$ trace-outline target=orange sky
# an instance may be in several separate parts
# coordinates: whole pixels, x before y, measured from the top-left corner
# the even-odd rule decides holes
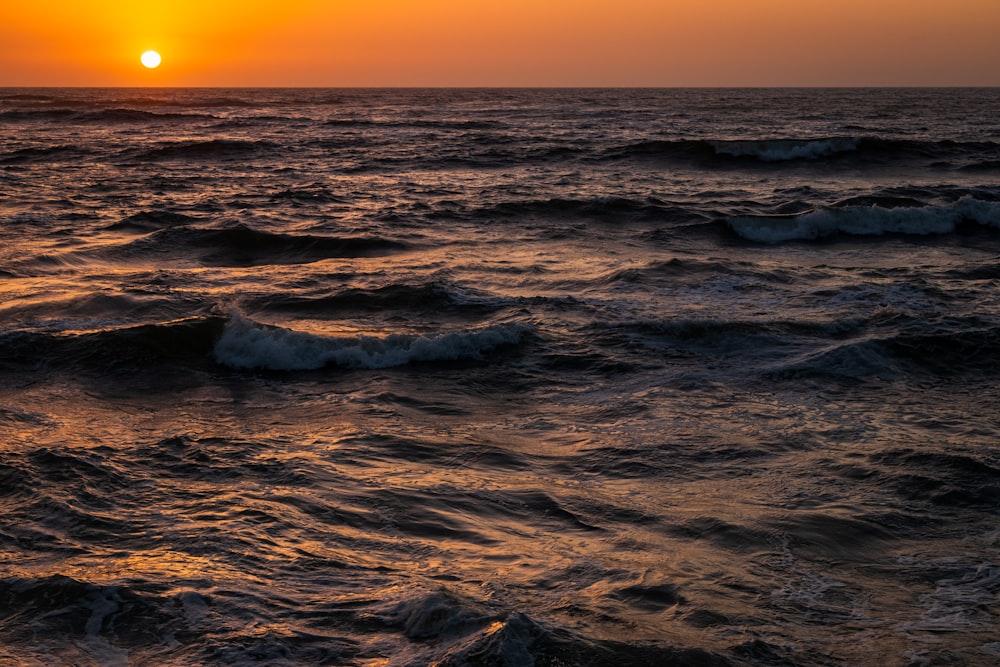
[[[729,86],[1000,85],[1000,0],[227,0],[0,0],[0,86]],[[162,53],[163,65],[153,72],[140,66],[139,54],[149,48]]]

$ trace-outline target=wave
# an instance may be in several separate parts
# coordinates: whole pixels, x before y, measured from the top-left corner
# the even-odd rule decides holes
[[[110,231],[126,231],[149,232],[164,228],[196,222],[198,218],[167,210],[149,210],[136,213],[128,216],[104,228]]]
[[[560,198],[508,201],[481,208],[464,208],[445,202],[437,204],[429,217],[446,219],[457,218],[476,220],[493,220],[499,217],[508,218],[521,218],[535,216],[554,218],[626,218],[639,221],[674,222],[688,222],[705,220],[705,216],[693,210],[654,198],[636,199],[617,197],[598,197],[587,199],[568,199]]]
[[[274,201],[285,201],[289,202],[293,205],[327,203],[338,203],[342,204],[347,203],[346,199],[336,195],[326,188],[318,184],[304,186],[286,189],[273,194],[270,198]]]
[[[396,631],[417,643],[426,653],[419,656],[419,664],[434,664],[443,667],[459,667],[470,665],[586,665],[593,667],[611,667],[621,665],[672,665],[678,667],[728,667],[733,664],[722,655],[701,649],[646,642],[626,642],[607,639],[595,640],[561,626],[539,621],[520,611],[505,610],[497,612],[477,602],[449,592],[414,592],[405,592],[399,599],[357,611],[378,626]],[[729,650],[738,655],[744,653],[745,645],[733,647]]]
[[[395,283],[373,289],[349,288],[333,294],[316,297],[308,296],[271,295],[250,300],[240,301],[242,305],[258,310],[280,311],[307,314],[327,315],[342,312],[393,312],[404,310],[441,313],[450,312],[468,312],[478,314],[494,311],[501,307],[499,300],[477,292],[433,281],[419,284]]]
[[[167,252],[181,260],[191,260],[207,266],[254,266],[270,264],[286,264],[307,263],[329,258],[351,258],[381,256],[399,252],[409,247],[403,243],[379,237],[343,237],[285,234],[261,231],[242,225],[229,228],[219,229],[194,228],[185,226],[164,228],[115,250],[114,255],[123,259],[153,254],[159,257]],[[163,224],[158,219],[152,224]]]
[[[380,156],[375,152],[368,156],[366,161],[353,164],[343,169],[345,173],[357,174],[370,173],[383,173],[400,170],[434,170],[497,169],[522,166],[526,164],[537,164],[575,159],[579,155],[575,149],[563,147],[547,147],[525,150],[523,146],[505,150],[498,148],[495,143],[491,148],[480,151],[468,151],[457,145],[450,153],[436,152],[422,155],[416,154],[400,157],[384,155]]]
[[[248,99],[229,96],[210,97],[203,95],[202,91],[178,89],[164,89],[162,96],[118,96],[113,89],[107,89],[95,94],[84,93],[85,97],[72,97],[64,93],[54,95],[35,93],[0,94],[0,101],[37,105],[54,104],[73,107],[99,106],[113,104],[123,107],[243,107],[254,108],[260,106],[260,101],[256,99]]]
[[[54,121],[90,123],[135,123],[204,120],[218,118],[214,115],[201,113],[158,112],[126,108],[110,108],[94,111],[85,111],[81,109],[43,108],[41,109],[17,109],[0,112],[0,121],[20,122],[39,121]]]
[[[739,359],[752,372],[758,372],[768,377],[824,377],[844,379],[914,377],[982,376],[1000,371],[1000,326],[977,317],[932,320],[896,315],[887,318],[880,310],[865,317],[844,318],[829,321],[696,319],[646,320],[600,323],[591,327],[591,343],[615,350],[618,355],[636,354],[645,359],[659,358],[677,363],[703,363],[703,359]]]
[[[190,159],[201,160],[241,158],[261,152],[275,149],[279,146],[273,142],[263,141],[253,141],[229,139],[214,139],[203,141],[186,141],[170,142],[157,148],[140,153],[135,158],[143,160],[179,160]]]
[[[715,139],[649,140],[614,148],[603,156],[612,159],[645,158],[658,158],[718,167],[729,165],[737,167],[755,163],[785,163],[837,161],[848,166],[873,166],[897,163],[901,160],[910,159],[931,160],[939,166],[950,166],[946,160],[963,160],[967,162],[989,164],[1000,156],[1000,142],[971,142],[910,140],[855,136],[835,136],[811,138],[737,139],[727,140]]]
[[[113,102],[124,107],[163,107],[204,108],[223,107],[256,108],[260,106],[260,100],[244,99],[233,97],[204,97],[195,93],[187,95],[183,92],[179,95],[174,95],[170,97],[129,97],[115,98]]]
[[[50,664],[54,654],[74,664],[261,664],[262,658],[269,664],[369,664],[373,654],[385,661],[382,645],[373,653],[360,638],[375,636],[406,640],[406,648],[392,664],[432,664],[444,667],[519,665],[587,665],[591,667],[616,667],[620,665],[671,665],[677,667],[730,667],[752,657],[767,657],[761,664],[799,665],[780,657],[786,651],[757,640],[726,648],[738,663],[721,653],[659,642],[626,641],[590,638],[573,629],[533,618],[520,610],[500,609],[451,592],[395,589],[384,602],[360,597],[349,601],[334,600],[323,606],[325,632],[316,632],[316,613],[287,611],[280,633],[268,627],[274,599],[268,608],[259,596],[220,588],[172,588],[136,580],[120,584],[98,583],[57,574],[0,578],[0,643],[20,651],[13,665]],[[258,613],[267,632],[244,624],[212,626],[213,616],[235,619]],[[291,604],[287,598],[276,604]]]
[[[6,94],[0,94],[0,100],[7,101],[34,102],[45,102],[54,101],[60,99],[59,97],[34,93],[10,93]]]
[[[20,121],[55,120],[61,120],[78,115],[79,111],[74,109],[59,109],[47,108],[45,109],[29,110],[17,109],[0,112],[0,121],[16,122]]]
[[[823,208],[799,215],[783,216],[741,216],[728,218],[727,225],[739,236],[750,241],[772,244],[798,240],[818,240],[838,235],[875,236],[890,234],[918,235],[952,234],[961,223],[969,222],[993,228],[1000,228],[1000,202],[979,200],[966,196],[950,205],[940,206],[899,206],[892,208],[880,206],[848,206]]]
[[[154,112],[136,109],[122,108],[110,108],[104,110],[80,114],[78,120],[88,122],[139,122],[162,121],[184,121],[210,119],[217,118],[211,114],[189,113]]]
[[[64,366],[84,368],[93,367],[103,372],[117,368],[149,368],[152,363],[182,363],[198,365],[210,359],[214,344],[222,333],[226,323],[226,318],[212,315],[145,324],[92,326],[89,330],[79,331],[79,324],[66,323],[64,327],[55,322],[47,324],[44,329],[12,330],[0,334],[0,361],[15,366],[29,365]]]
[[[38,162],[55,161],[79,158],[83,156],[90,155],[90,151],[71,145],[56,145],[58,146],[32,147],[20,149],[0,154],[0,164],[12,165],[17,164],[26,164]]]
[[[498,121],[458,120],[427,120],[423,119],[403,120],[380,120],[364,118],[330,118],[324,124],[331,127],[352,128],[376,127],[383,128],[409,128],[459,130],[489,130],[501,128],[505,125]]]
[[[481,329],[419,335],[413,334],[392,334],[382,337],[365,335],[331,336],[302,332],[275,326],[260,324],[235,313],[230,316],[223,333],[214,348],[214,357],[220,364],[239,369],[260,369],[286,371],[319,369],[328,366],[371,369],[385,368],[418,362],[480,360],[484,354],[502,347],[518,345],[531,330],[528,326],[515,323],[489,326]]]
[[[720,655],[701,649],[683,648],[643,643],[629,643],[612,640],[590,640],[568,629],[543,625],[522,612],[513,612],[501,620],[496,620],[487,627],[453,644],[444,656],[433,663],[442,667],[460,667],[468,665],[589,665],[593,667],[611,667],[619,665],[671,665],[678,667],[710,666],[715,667],[730,667],[732,663]]]
[[[959,171],[968,172],[995,172],[1000,171],[1000,160],[982,160],[963,165],[959,169]]]
[[[701,282],[707,277],[730,276],[762,280],[782,284],[790,283],[794,279],[786,269],[766,268],[757,263],[742,261],[717,261],[675,257],[669,260],[651,262],[641,266],[614,270],[601,279],[604,284],[656,282],[666,278],[688,282],[695,281]]]
[[[126,289],[121,291],[97,290],[90,292],[80,291],[70,296],[54,294],[42,299],[7,304],[0,316],[0,322],[20,326],[30,322],[31,326],[58,329],[72,321],[79,323],[69,327],[75,329],[89,328],[94,323],[141,321],[162,317],[175,317],[178,310],[199,306],[195,300],[165,298],[161,295],[139,294]]]
[[[56,574],[45,577],[8,577],[0,580],[0,644],[19,647],[26,661],[17,660],[13,665],[49,663],[54,655],[60,655],[75,664],[125,664],[131,649],[160,648],[169,629],[183,619],[181,597],[161,597],[158,593],[144,590],[142,584],[126,585],[103,585]],[[35,655],[42,659],[37,663],[29,659]]]
[[[708,141],[717,154],[738,157],[753,157],[765,162],[813,159],[841,153],[857,151],[862,143],[861,138],[851,137],[835,137],[831,138],[806,140],[786,139],[751,141]]]
[[[881,452],[872,456],[871,460],[879,466],[883,485],[896,487],[900,495],[917,502],[930,502],[938,505],[957,506],[979,506],[995,511],[1000,508],[1000,467],[988,458],[972,453],[947,453],[903,448]]]
[[[956,326],[949,330],[902,331],[886,335],[875,335],[843,341],[832,342],[820,349],[782,363],[768,374],[778,377],[793,376],[818,376],[850,378],[881,377],[885,378],[930,376],[936,378],[967,374],[994,374],[1000,370],[1000,328]]]

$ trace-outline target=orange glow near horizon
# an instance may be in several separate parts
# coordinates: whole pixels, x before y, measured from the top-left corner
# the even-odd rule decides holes
[[[144,3],[133,0],[9,0],[0,7],[0,86],[705,86],[1000,85],[1000,42],[994,35],[1000,23],[1000,3],[995,0],[882,0],[815,0],[545,0],[282,0],[175,0],[169,3]],[[146,69],[136,59],[149,49],[170,55],[159,68]]]

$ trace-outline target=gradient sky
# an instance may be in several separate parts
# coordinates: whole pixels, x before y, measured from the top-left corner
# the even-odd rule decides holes
[[[1,0],[0,5],[0,86],[801,86],[899,86],[1000,85],[1000,0],[227,0]],[[157,70],[145,70],[138,61],[141,51],[160,50],[164,64]]]

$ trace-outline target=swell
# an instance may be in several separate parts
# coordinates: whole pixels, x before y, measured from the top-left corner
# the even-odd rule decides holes
[[[362,312],[373,313],[397,313],[401,311],[480,315],[498,310],[501,306],[498,299],[476,292],[471,292],[440,281],[431,281],[417,284],[395,283],[376,288],[349,288],[330,293],[311,294],[298,296],[282,295],[269,295],[240,301],[241,305],[255,311],[290,312],[302,315],[319,316],[330,316]]]
[[[885,202],[877,201],[871,205],[854,205],[853,201],[839,207],[826,207],[795,215],[775,216],[734,216],[727,220],[728,227],[740,237],[750,241],[772,244],[793,241],[828,239],[841,235],[854,236],[912,235],[921,236],[952,234],[964,223],[971,223],[990,229],[1000,229],[1000,201],[989,201],[966,196],[951,204],[915,206],[905,205],[886,206]]]
[[[39,162],[56,162],[77,159],[91,155],[88,149],[72,145],[55,145],[57,146],[29,147],[6,152],[0,154],[0,165],[29,164]]]
[[[196,120],[216,119],[215,115],[200,113],[161,112],[148,111],[139,109],[121,108],[110,108],[82,114],[76,119],[82,122],[101,123],[134,123],[157,122],[184,122]]]
[[[703,281],[707,278],[714,278],[725,276],[760,280],[777,284],[789,284],[795,280],[794,272],[784,268],[764,267],[757,263],[746,261],[718,261],[676,257],[668,260],[654,261],[641,266],[615,270],[603,277],[600,282],[604,284],[624,283],[628,284],[657,283],[667,280],[683,282],[687,284]]]
[[[949,330],[905,330],[889,334],[877,333],[841,341],[832,342],[776,365],[768,374],[777,377],[802,376],[855,378],[872,377],[946,378],[953,377],[990,376],[1000,371],[1000,327],[956,327]]]
[[[0,112],[0,121],[17,122],[22,121],[26,122],[35,121],[58,121],[77,116],[80,112],[75,109],[49,108],[29,110],[16,109]]]
[[[384,120],[364,118],[330,118],[324,124],[330,127],[343,128],[398,128],[402,129],[411,128],[452,130],[489,130],[507,127],[505,123],[493,120],[438,120],[424,119],[402,120]]]
[[[207,108],[218,107],[257,108],[261,105],[259,100],[225,96],[214,97],[199,95],[185,95],[181,94],[169,97],[115,97],[114,102],[123,107]]]
[[[84,111],[78,108],[72,109],[49,108],[35,109],[17,109],[0,112],[0,121],[19,122],[44,121],[54,121],[84,123],[131,123],[182,122],[217,118],[211,114],[172,112],[159,112],[137,109],[113,107],[94,111]]]
[[[511,142],[497,140],[489,143],[486,147],[471,149],[468,144],[457,142],[435,147],[426,153],[384,154],[373,152],[343,168],[343,172],[353,174],[378,173],[419,170],[449,170],[517,168],[529,164],[543,164],[576,161],[580,156],[579,148],[568,146]],[[329,145],[327,141],[318,145]]]
[[[272,200],[278,202],[287,202],[294,206],[314,204],[333,203],[346,204],[348,200],[335,194],[321,184],[313,184],[284,189],[270,196]]]
[[[160,210],[152,209],[131,214],[104,228],[109,231],[125,231],[146,233],[165,228],[185,225],[197,221],[197,218],[181,213],[165,209]]]
[[[275,233],[257,230],[243,225],[221,229],[205,229],[179,225],[159,229],[141,238],[106,252],[111,259],[130,260],[169,256],[181,261],[191,261],[207,266],[254,266],[272,264],[292,264],[313,262],[328,258],[353,258],[381,256],[403,251],[410,247],[404,243],[380,237],[303,235]],[[138,220],[128,220],[127,226],[168,225],[179,219],[174,216],[144,216]]]
[[[939,506],[962,507],[981,507],[994,511],[1000,509],[1000,462],[995,455],[960,452],[954,453],[916,450],[911,448],[896,448],[870,455],[870,462],[882,486],[896,489],[900,496],[909,502],[928,503]]]
[[[113,371],[117,369],[143,369],[150,372],[153,365],[161,367],[200,366],[210,361],[213,347],[225,328],[227,319],[218,315],[182,319],[150,324],[110,326],[103,328],[79,331],[41,330],[11,330],[0,334],[0,362],[9,367],[80,369],[91,369],[99,371]]]
[[[184,313],[188,314],[195,313],[204,308],[203,302],[195,296],[166,295],[151,293],[141,288],[136,290],[123,288],[115,291],[109,290],[79,291],[70,296],[53,295],[20,303],[7,304],[0,312],[0,322],[8,326],[23,327],[56,331],[119,325],[126,322],[161,320],[168,321]]]
[[[747,373],[777,378],[795,377],[864,378],[912,378],[983,377],[1000,372],[1000,327],[977,317],[927,320],[902,316],[888,320],[876,315],[868,318],[844,319],[827,322],[807,322],[791,320],[708,320],[638,321],[600,324],[592,327],[592,344],[614,349],[618,355],[635,355],[648,360],[651,354],[674,366],[703,365],[709,360],[738,360]]]
[[[148,161],[201,160],[234,160],[277,150],[279,146],[272,142],[261,140],[255,141],[231,139],[210,139],[197,141],[181,141],[167,142],[157,148],[136,153],[131,152],[123,154],[122,158]]]
[[[690,139],[678,140],[647,140],[610,149],[603,155],[603,159],[661,159],[715,167],[745,167],[757,164],[769,164],[822,162],[844,166],[887,166],[910,162],[941,167],[967,168],[982,163],[988,164],[1000,158],[1000,143],[991,141],[963,142],[948,140],[932,141],[853,136],[835,136],[811,138],[784,138],[753,140]]]
[[[636,199],[620,197],[574,199],[564,198],[507,201],[484,207],[468,207],[439,202],[429,216],[433,218],[481,220],[486,221],[502,218],[518,219],[536,217],[576,219],[580,218],[603,219],[611,221],[628,220],[638,221],[683,222],[702,221],[706,217],[697,211],[654,198]]]

